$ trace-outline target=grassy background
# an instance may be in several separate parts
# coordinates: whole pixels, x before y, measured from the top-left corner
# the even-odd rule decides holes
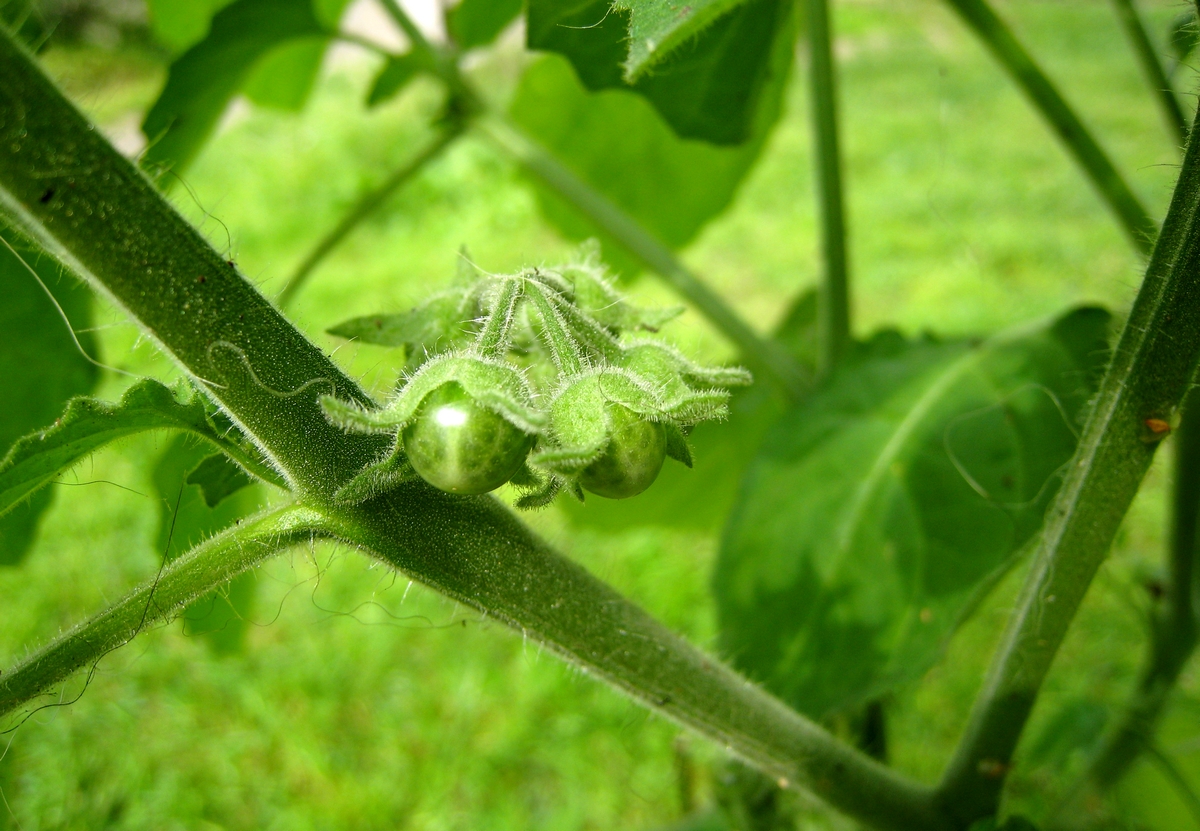
[[[158,628],[102,662],[85,694],[71,706],[42,710],[0,741],[0,828],[577,829],[648,828],[678,820],[683,811],[677,768],[682,757],[696,762],[695,801],[710,799],[717,750],[652,717],[503,629],[342,549],[296,550],[257,572],[259,599],[244,653],[221,657],[176,625]],[[934,0],[845,0],[836,4],[857,332],[888,326],[950,334],[985,332],[1088,301],[1123,310],[1137,285],[1140,265],[1104,208],[1038,118],[956,18]],[[172,198],[267,294],[277,291],[314,241],[364,192],[419,145],[438,96],[429,84],[370,114],[360,107],[372,70],[370,58],[339,52],[302,115],[281,114],[238,105]],[[323,329],[352,315],[404,309],[451,275],[461,244],[489,271],[557,260],[570,249],[538,216],[535,199],[511,164],[484,143],[468,137],[430,167],[325,263],[293,307],[295,320],[370,388],[384,392],[396,379],[396,357],[372,347],[342,346]],[[168,436],[143,436],[99,453],[64,480],[27,564],[0,573],[0,667],[155,572],[158,513],[148,478]],[[1013,806],[1037,815],[1083,758],[1064,737],[1084,735],[1121,701],[1140,659],[1147,580],[1159,571],[1167,472],[1158,464],[1151,474],[1073,631],[1037,709],[1012,786]],[[816,273],[816,226],[803,83],[793,83],[783,120],[731,210],[708,228],[683,256],[762,331]],[[1159,216],[1179,159],[1106,1],[1032,2],[1006,2],[1004,12]],[[651,528],[614,535],[575,529],[554,508],[529,519],[555,545],[702,645],[714,638],[714,613],[707,588],[715,538]],[[893,761],[900,769],[932,781],[952,747],[1020,579],[1015,573],[954,639],[945,661],[890,703]],[[48,51],[45,63],[83,109],[123,146],[132,147],[137,123],[163,81],[162,63],[150,54],[77,47]],[[1178,829],[1195,822],[1159,771],[1143,762],[1116,796],[1130,827]],[[1159,737],[1162,747],[1200,784],[1200,678],[1188,673]],[[173,371],[116,311],[97,309],[106,363],[166,378]],[[512,38],[473,69],[500,100],[522,65]],[[726,345],[692,314],[670,332],[676,342],[712,357],[729,355]],[[1185,4],[1146,3],[1157,34]],[[672,301],[649,276],[632,286],[642,303]],[[809,805],[804,827],[846,827],[844,822]],[[110,375],[102,394],[115,397],[125,383]],[[77,678],[63,693],[73,700],[85,684]]]

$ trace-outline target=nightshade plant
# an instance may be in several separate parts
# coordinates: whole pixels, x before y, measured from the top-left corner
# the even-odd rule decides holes
[[[150,144],[140,170],[110,145],[60,93],[13,31],[0,32],[0,277],[13,321],[4,336],[24,344],[66,315],[77,329],[86,309],[68,283],[78,278],[126,312],[187,374],[176,387],[138,378],[115,404],[87,397],[95,369],[78,363],[76,343],[47,345],[42,364],[5,347],[8,373],[38,372],[36,413],[4,411],[0,501],[5,563],[20,560],[55,477],[107,442],[145,430],[175,430],[206,443],[194,458],[172,450],[179,486],[196,485],[207,507],[222,506],[255,480],[285,493],[274,509],[233,517],[109,608],[37,649],[0,675],[0,712],[18,724],[50,693],[155,622],[171,618],[291,545],[333,539],[514,628],[662,715],[716,742],[780,789],[804,788],[870,828],[930,831],[1029,827],[1000,810],[1020,736],[1059,647],[1163,438],[1180,433],[1168,571],[1143,676],[1123,715],[1105,737],[1072,797],[1116,783],[1139,752],[1154,751],[1153,728],[1196,642],[1197,407],[1184,405],[1200,359],[1200,138],[1190,129],[1177,184],[1160,229],[1083,123],[986,0],[950,0],[1056,132],[1134,246],[1149,255],[1144,280],[1114,342],[1106,310],[1081,308],[981,339],[852,337],[830,18],[825,0],[698,1],[677,10],[652,1],[560,3],[530,0],[524,13],[528,46],[551,54],[529,64],[507,115],[475,89],[460,60],[467,49],[486,47],[521,11],[518,4],[465,0],[448,17],[449,43],[431,44],[393,0],[382,5],[408,37],[409,51],[395,54],[340,32],[337,0],[233,0],[196,37],[164,25],[183,45],[143,126]],[[301,107],[326,46],[341,39],[384,54],[367,104],[386,102],[418,74],[434,77],[446,94],[434,141],[363,199],[307,256],[279,299],[280,307],[304,285],[325,255],[420,168],[470,130],[512,155],[538,186],[546,216],[568,235],[597,234],[607,256],[653,270],[734,344],[759,383],[731,397],[751,377],[741,369],[701,367],[651,335],[671,314],[632,307],[615,292],[594,246],[569,264],[498,276],[467,270],[454,287],[407,314],[345,321],[335,334],[406,348],[410,372],[388,403],[373,400],[171,207],[160,191],[197,155],[234,94]],[[797,298],[775,338],[762,338],[674,256],[729,200],[777,118],[802,10],[808,45],[824,267],[817,293]],[[725,520],[714,588],[728,665],[685,641],[540,539],[488,491],[511,481],[524,508],[544,505],[565,489],[659,506],[691,502],[692,513]],[[1022,588],[958,748],[938,783],[920,783],[889,768],[866,730],[855,746],[822,725],[845,715],[880,721],[885,698],[937,661],[948,637],[1026,549],[1030,551]],[[653,482],[666,455],[688,464],[705,428],[705,449],[720,463],[701,496]],[[1119,4],[1170,124],[1176,112],[1134,6]],[[731,821],[772,821],[745,792],[732,798]],[[1049,824],[1092,818],[1068,799]],[[42,315],[31,298],[44,289],[59,305]],[[627,152],[635,137],[656,150],[639,161]]]
[[[664,343],[636,336],[637,330],[652,330],[679,311],[639,310],[622,299],[606,276],[596,246],[589,246],[578,261],[559,268],[539,268],[513,275],[476,274],[406,315],[404,325],[422,333],[441,334],[429,341],[410,339],[407,345],[423,358],[384,409],[372,410],[328,396],[320,400],[329,421],[349,431],[393,435],[395,443],[387,455],[364,469],[337,494],[344,501],[361,501],[418,475],[434,486],[451,493],[483,494],[511,481],[526,492],[515,503],[522,508],[543,506],[564,488],[582,500],[584,490],[617,500],[637,495],[653,484],[666,456],[692,466],[685,433],[699,422],[724,416],[729,386],[749,384],[749,374],[737,368],[703,368]],[[354,331],[364,324],[350,321],[341,330]]]

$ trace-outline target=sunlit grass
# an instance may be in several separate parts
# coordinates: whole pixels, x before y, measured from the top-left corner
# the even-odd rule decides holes
[[[221,658],[173,625],[148,634],[105,661],[78,703],[39,712],[16,733],[0,764],[0,828],[223,828],[600,829],[649,827],[679,819],[675,730],[509,632],[342,549],[321,546],[291,553],[259,571],[259,601],[244,654]],[[859,2],[837,4],[857,331],[887,326],[952,334],[986,332],[1088,301],[1121,310],[1137,285],[1139,263],[1106,210],[1030,108],[952,15],[933,1]],[[266,293],[276,292],[312,244],[359,196],[420,146],[439,101],[431,83],[374,112],[360,108],[371,67],[350,61],[329,69],[307,111],[297,116],[238,108],[171,197]],[[345,346],[323,330],[352,315],[404,309],[452,275],[460,246],[489,271],[556,260],[571,249],[538,217],[536,201],[512,164],[480,139],[461,141],[352,236],[318,271],[293,308],[297,323],[373,391],[386,392],[400,369],[395,357],[373,347]],[[148,474],[166,438],[152,435],[127,441],[84,464],[62,486],[27,565],[0,574],[0,666],[154,573],[157,511]],[[729,213],[711,225],[683,256],[763,332],[816,274],[816,231],[803,83],[796,78],[783,121]],[[1108,6],[1096,3],[1011,3],[1005,10],[1155,212],[1161,214],[1178,159]],[[1165,470],[1155,469],[1094,589],[1035,714],[1026,748],[1038,742],[1064,707],[1105,709],[1118,703],[1141,657],[1143,584],[1161,558]],[[611,535],[574,529],[553,509],[530,520],[552,543],[702,645],[713,643],[715,622],[707,587],[716,539],[654,529]],[[956,737],[1019,580],[1018,570],[971,621],[923,683],[890,701],[893,762],[927,781],[936,777]],[[49,67],[103,127],[126,141],[163,74],[151,58],[74,50],[49,53]],[[1182,828],[1187,816],[1157,771],[1142,766],[1122,804],[1148,828]],[[113,311],[101,309],[105,361],[140,372],[170,373],[170,366]],[[1161,742],[1192,774],[1200,774],[1197,680],[1192,673]],[[1019,804],[1040,811],[1081,757],[1052,753],[1019,773],[1012,788]],[[718,337],[691,314],[670,334],[713,357],[730,354]],[[505,56],[476,68],[495,90],[510,87],[517,61]],[[673,302],[666,289],[649,276],[633,285],[642,302]],[[1155,4],[1150,15],[1160,32],[1179,4]],[[695,739],[686,745],[703,763],[720,752]],[[709,799],[710,775],[701,773],[698,798]],[[110,378],[103,393],[113,397],[123,384]]]

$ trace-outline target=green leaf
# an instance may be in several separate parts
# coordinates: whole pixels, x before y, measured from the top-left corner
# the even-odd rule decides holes
[[[402,55],[390,57],[386,62],[375,79],[367,98],[367,107],[373,107],[392,98],[405,88],[419,73],[427,68],[424,60],[419,54],[407,53]]]
[[[315,83],[329,39],[323,36],[312,36],[288,41],[272,48],[255,63],[243,86],[243,91],[250,100],[258,105],[288,111],[298,111],[303,108]]]
[[[787,73],[793,51],[793,4],[780,0],[753,0],[741,4],[722,0],[672,7],[659,3],[619,4],[611,8],[606,0],[566,4],[545,0],[531,0],[528,16],[527,41],[529,48],[558,52],[569,59],[588,90],[625,87],[647,98],[679,136],[722,144],[736,144],[753,139],[763,112],[774,109],[774,88]],[[648,30],[667,33],[652,51],[646,51]],[[662,21],[662,11],[672,24],[663,28]],[[719,25],[707,26],[720,16]]]
[[[771,112],[764,111],[753,140],[737,148],[723,148],[678,138],[644,99],[624,89],[587,93],[563,58],[547,55],[525,69],[511,105],[510,116],[536,141],[589,185],[621,207],[664,244],[677,249],[691,241],[702,227],[729,205],[741,181],[757,159],[768,132],[777,115],[782,83],[773,88]],[[569,238],[580,240],[597,235],[595,226],[554,193],[540,186],[537,191],[543,214]],[[624,250],[613,238],[601,235],[605,257],[621,270],[637,272],[634,266],[613,256]]]
[[[629,11],[628,41],[628,56],[625,66],[627,76],[632,79],[640,76],[650,68],[664,61],[668,55],[688,41],[704,34],[709,26],[733,10],[755,4],[746,0],[699,0],[684,4],[667,3],[660,0],[617,0],[616,4]],[[729,21],[721,20],[721,26],[725,26]]]
[[[242,87],[259,61],[275,47],[297,38],[310,38],[328,34],[316,17],[309,0],[236,0],[215,15],[208,35],[171,64],[166,85],[144,120],[142,129],[150,144],[144,156],[144,165],[181,170],[190,163],[212,132],[231,99]]]
[[[447,26],[452,37],[459,47],[465,50],[490,44],[516,17],[521,12],[522,0],[464,0],[447,12]]]
[[[213,15],[233,0],[146,0],[151,28],[158,41],[177,54],[200,41],[207,35]]]
[[[54,421],[54,415],[42,416],[39,423],[53,422],[52,426],[19,439],[0,463],[0,516],[91,453],[111,441],[143,431],[157,429],[178,429],[205,439],[210,446],[227,454],[261,479],[283,485],[282,478],[239,436],[231,424],[217,422],[215,414],[210,414],[202,397],[193,391],[180,390],[178,394],[157,381],[145,379],[130,387],[116,405],[83,396],[70,400],[61,416]]]
[[[211,456],[211,446],[187,434],[179,434],[168,443],[153,470],[152,481],[160,503],[159,527],[155,544],[158,551],[168,562],[250,515],[259,507],[260,492],[242,487],[251,480],[223,455]],[[222,654],[236,652],[242,647],[255,596],[255,577],[251,572],[236,577],[222,589],[208,594],[192,602],[182,616],[185,634],[205,636],[215,651]],[[219,498],[219,490],[226,490],[225,498]]]
[[[1107,312],[1092,307],[1075,311],[1054,322],[1000,335],[979,344],[878,337],[820,391],[790,410],[771,431],[751,466],[725,532],[714,579],[724,650],[740,667],[803,712],[821,716],[862,702],[920,676],[936,659],[947,637],[979,596],[1037,530],[1076,442],[1075,424],[1092,391],[1106,352]]]
[[[467,324],[479,315],[476,299],[461,292],[448,291],[434,296],[421,305],[407,312],[391,315],[371,315],[350,319],[327,330],[330,335],[388,347],[406,346],[410,354],[436,353],[445,351],[470,341],[474,334]]]
[[[92,389],[98,376],[96,368],[82,356],[55,305],[29,269],[33,269],[76,329],[87,329],[91,318],[88,292],[53,260],[7,230],[1,230],[0,251],[0,331],[5,332],[5,346],[0,352],[0,397],[6,403],[0,407],[0,453],[6,453],[21,436],[56,419],[68,399]],[[0,565],[19,565],[31,546],[40,516],[53,499],[51,491],[23,500],[18,496],[8,513],[0,508]],[[95,355],[95,342],[86,330],[78,335],[82,347]]]
[[[189,485],[198,485],[201,489],[205,504],[210,508],[215,507],[227,497],[252,484],[254,480],[239,466],[223,454],[217,453],[209,456],[199,463],[188,475],[185,481]]]

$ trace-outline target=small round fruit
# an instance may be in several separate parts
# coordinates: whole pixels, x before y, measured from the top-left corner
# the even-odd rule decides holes
[[[446,492],[467,495],[481,494],[494,490],[514,476],[532,447],[534,439],[493,411],[477,404],[459,384],[451,382],[439,387],[424,398],[412,422],[403,431],[404,449],[413,467],[427,482]]]
[[[579,481],[584,489],[599,496],[616,499],[628,498],[641,493],[651,485],[661,470],[665,458],[666,440],[665,430],[662,424],[645,420],[624,406],[610,402],[607,406],[610,426],[610,442],[603,454],[581,472]]]

